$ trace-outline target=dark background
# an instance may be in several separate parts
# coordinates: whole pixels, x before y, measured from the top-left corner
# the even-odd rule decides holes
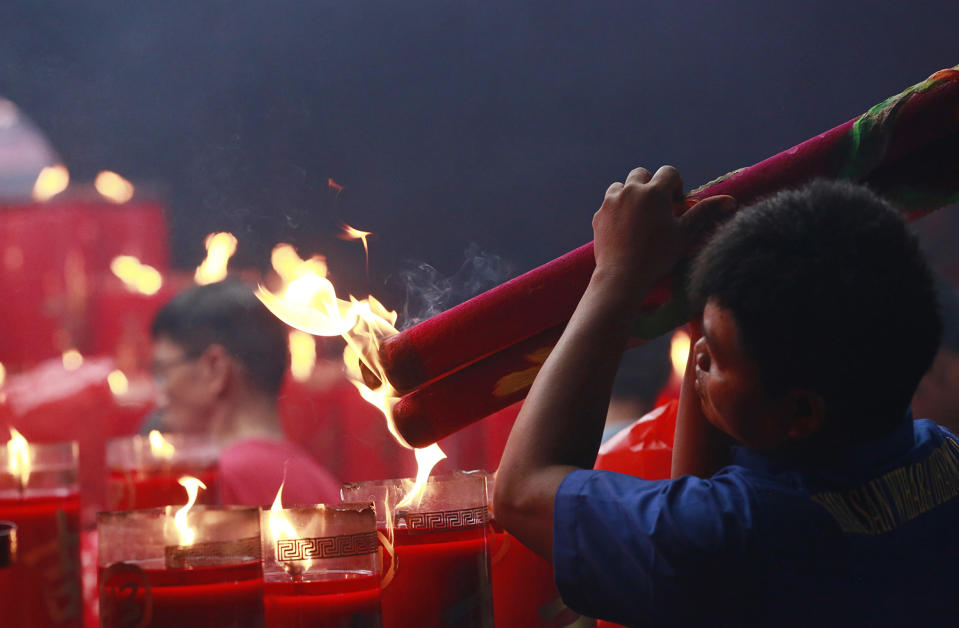
[[[751,164],[847,120],[941,68],[959,63],[959,2],[882,0],[873,2],[662,2],[286,1],[207,0],[136,2],[109,0],[10,2],[0,2],[0,94],[14,101],[47,133],[76,181],[90,180],[101,169],[113,169],[136,183],[153,184],[168,207],[175,265],[193,268],[203,257],[203,236],[214,230],[232,230],[240,240],[235,265],[265,267],[273,243],[290,240],[305,254],[324,252],[342,292],[381,294],[390,306],[401,306],[397,276],[416,261],[430,263],[441,277],[458,271],[468,250],[500,256],[484,259],[493,283],[547,261],[591,239],[590,220],[608,185],[636,165],[676,164],[690,188],[734,168]],[[362,247],[335,239],[341,220],[373,232],[370,281],[364,277]],[[930,247],[945,251],[954,240],[954,211],[924,221],[939,221]],[[338,196],[326,184],[330,177],[345,188]]]

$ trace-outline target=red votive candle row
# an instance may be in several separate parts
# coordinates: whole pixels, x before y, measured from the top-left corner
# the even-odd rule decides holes
[[[490,573],[488,492],[485,473],[457,473],[431,478],[417,498],[403,502],[414,482],[409,479],[347,485],[343,499],[359,502],[274,509],[204,506],[176,506],[100,514],[98,518],[99,552],[98,559],[101,627],[158,626],[380,627],[395,628],[438,625],[478,628],[493,627],[492,591]]]

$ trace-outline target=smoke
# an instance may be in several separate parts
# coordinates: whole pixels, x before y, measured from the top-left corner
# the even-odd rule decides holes
[[[478,244],[472,242],[464,253],[465,260],[453,276],[444,276],[432,266],[424,262],[407,262],[410,266],[399,271],[390,281],[398,284],[404,295],[399,320],[401,329],[406,329],[489,289],[512,277],[512,267],[501,256],[481,250]]]

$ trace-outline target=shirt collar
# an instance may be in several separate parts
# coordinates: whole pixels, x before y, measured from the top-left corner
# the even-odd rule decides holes
[[[819,466],[816,471],[830,474],[837,472],[844,475],[848,473],[854,474],[869,473],[889,462],[897,460],[916,443],[915,427],[911,410],[908,410],[899,425],[892,431],[874,440],[862,443],[843,455],[825,469]],[[739,466],[774,473],[809,470],[810,466],[807,461],[794,458],[784,458],[750,449],[744,446],[733,447],[732,463]]]

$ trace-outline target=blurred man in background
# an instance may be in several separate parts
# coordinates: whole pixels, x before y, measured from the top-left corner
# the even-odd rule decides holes
[[[307,504],[338,501],[339,483],[298,445],[287,440],[281,428],[277,407],[278,396],[289,361],[286,327],[257,300],[250,287],[234,279],[195,287],[177,296],[158,313],[151,328],[154,342],[152,368],[158,391],[158,408],[161,413],[160,429],[169,432],[210,434],[220,447],[221,498],[224,504],[270,505],[287,471],[282,500],[287,504]]]

